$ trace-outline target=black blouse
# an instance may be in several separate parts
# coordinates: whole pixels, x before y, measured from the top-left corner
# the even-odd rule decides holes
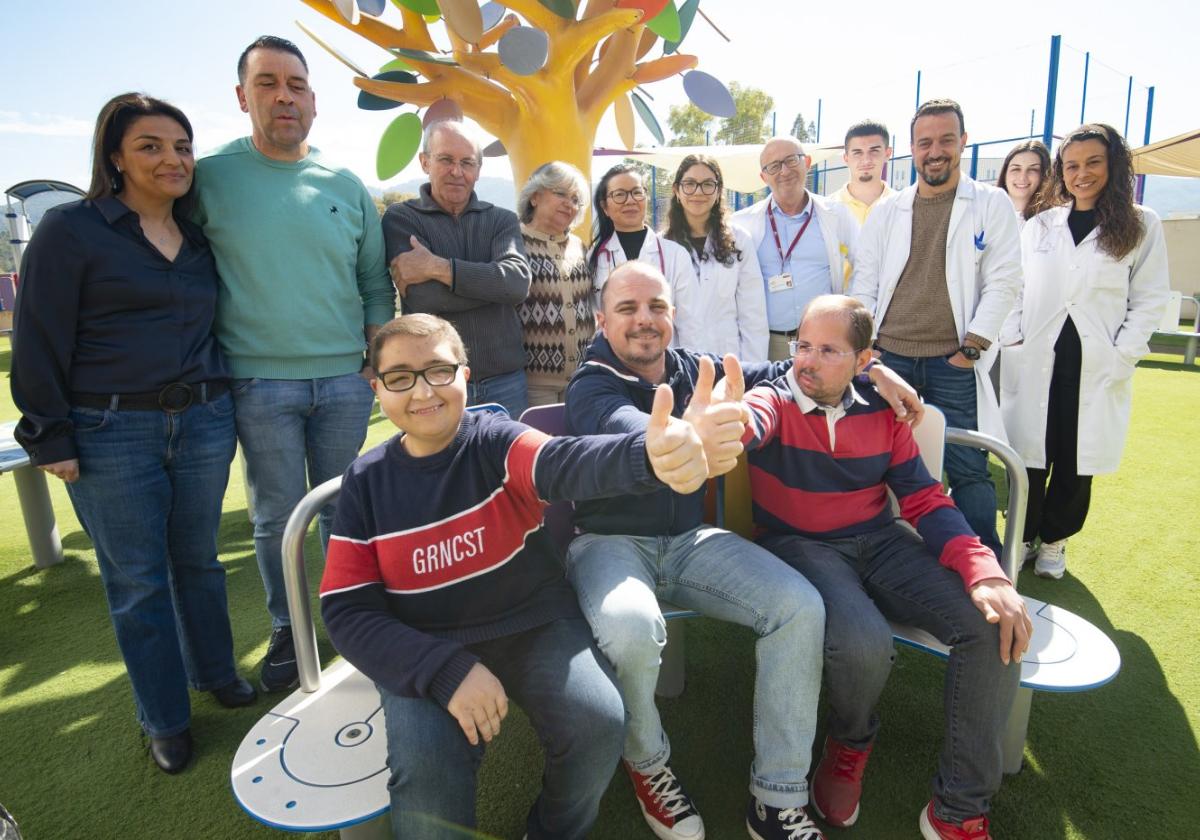
[[[14,401],[23,415],[14,434],[36,465],[76,458],[70,412],[72,393],[125,394],[151,392],[175,381],[194,383],[227,378],[227,371],[212,332],[219,280],[213,256],[199,226],[176,216],[185,240],[174,261],[169,260],[146,239],[136,214],[115,197],[69,203],[48,210],[35,231],[22,260],[14,316],[11,384]]]

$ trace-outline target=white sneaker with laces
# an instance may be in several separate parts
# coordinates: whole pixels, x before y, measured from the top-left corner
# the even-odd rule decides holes
[[[645,819],[655,836],[661,840],[704,840],[705,834],[703,822],[691,800],[669,767],[664,767],[653,775],[642,774],[633,769],[627,762],[623,763],[634,785],[636,797]]]
[[[1035,562],[1038,555],[1038,545],[1035,539],[1034,541],[1024,542],[1023,547],[1022,564],[1023,566],[1031,562]]]
[[[1038,551],[1035,566],[1035,574],[1043,578],[1061,579],[1066,569],[1065,549],[1066,539],[1051,543],[1043,542]]]

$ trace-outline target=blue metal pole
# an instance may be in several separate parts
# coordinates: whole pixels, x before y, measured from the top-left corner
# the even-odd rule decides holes
[[[910,174],[909,185],[915,184],[916,179],[915,158],[911,153],[911,135],[910,137]],[[917,70],[916,95],[916,100],[914,110],[918,109],[921,103],[921,71]]]
[[[1155,87],[1150,85],[1148,92],[1146,116],[1143,145],[1150,144],[1151,125],[1153,110]],[[1141,204],[1144,196],[1145,184],[1145,175],[1139,175],[1137,178],[1136,193],[1136,201]]]
[[[657,209],[657,168],[653,166],[651,168],[651,212],[652,226],[658,228],[657,220],[658,216]]]
[[[772,137],[777,136],[777,112],[773,110],[772,115]]]
[[[1085,116],[1088,80],[1090,65],[1090,51],[1085,52],[1085,63],[1083,79],[1080,124],[1086,123]]]
[[[820,141],[822,118],[822,99],[818,98],[818,114],[816,124],[816,135],[813,141],[819,143]]]
[[[976,180],[978,171],[979,143],[974,143],[972,146],[970,170],[970,176],[972,180]]]
[[[1061,47],[1061,35],[1052,35],[1051,44],[1044,127],[1042,140],[1048,148],[1052,144],[1059,67]]]
[[[1133,80],[1133,76],[1131,75],[1128,80],[1127,93],[1127,103],[1123,135],[1128,140],[1129,125],[1131,106],[1131,101]]]
[[[1034,136],[1035,119],[1036,109],[1031,109],[1031,119],[1029,132],[1029,136],[1032,137]]]

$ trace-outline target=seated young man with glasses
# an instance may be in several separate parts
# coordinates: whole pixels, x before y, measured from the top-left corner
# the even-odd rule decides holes
[[[547,500],[586,499],[670,488],[692,493],[708,475],[703,444],[688,422],[671,418],[672,394],[664,387],[645,433],[555,439],[498,414],[465,412],[469,372],[463,341],[448,321],[423,313],[399,317],[381,328],[371,343],[372,384],[384,414],[401,432],[356,460],[344,475],[321,588],[322,615],[337,651],[377,683],[385,710],[393,836],[426,840],[463,837],[475,824],[475,777],[487,743],[498,734],[511,697],[523,708],[546,750],[543,790],[527,817],[528,838],[582,838],[589,832],[621,751],[625,710],[610,667],[597,650],[541,520]]]
[[[1001,738],[1019,679],[1019,664],[1032,628],[1023,603],[990,550],[979,541],[941,485],[925,468],[910,431],[871,388],[856,389],[851,381],[871,362],[872,317],[856,299],[831,294],[814,299],[806,309],[791,351],[794,361],[789,373],[744,395],[752,418],[743,441],[749,453],[755,524],[765,532],[758,542],[803,574],[821,594],[825,605],[824,679],[830,708],[824,752],[811,784],[812,803],[831,825],[845,828],[857,820],[863,772],[880,722],[874,710],[895,656],[889,620],[921,628],[951,647],[945,694],[945,741],[931,801],[919,816],[923,838],[988,838],[986,812],[1002,778]],[[917,534],[893,521],[887,490],[894,492],[904,519],[916,528]]]
[[[859,226],[853,215],[844,205],[813,193],[806,188],[810,160],[795,137],[779,137],[768,141],[760,155],[760,177],[772,192],[767,198],[733,215],[732,223],[747,233],[756,251],[764,285],[769,335],[768,356],[771,361],[787,360],[787,341],[794,336],[805,306],[817,295],[842,292],[846,275],[845,261],[853,262]]]

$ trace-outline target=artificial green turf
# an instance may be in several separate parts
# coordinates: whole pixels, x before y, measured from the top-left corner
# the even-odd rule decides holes
[[[1001,838],[1200,838],[1200,758],[1194,731],[1200,718],[1200,687],[1195,610],[1200,562],[1195,476],[1200,395],[1200,368],[1184,369],[1173,356],[1143,362],[1136,375],[1133,429],[1121,472],[1095,481],[1093,510],[1085,531],[1070,542],[1068,576],[1058,583],[1021,575],[1022,591],[1072,610],[1104,629],[1121,649],[1123,671],[1113,683],[1087,694],[1035,695],[1023,773],[1007,779],[993,806],[993,828]],[[46,571],[32,569],[11,478],[0,478],[0,800],[17,816],[28,840],[72,838],[218,838],[279,836],[242,813],[229,790],[230,759],[244,734],[279,698],[264,698],[248,710],[223,710],[208,695],[192,695],[197,761],[182,776],[166,777],[145,755],[126,678],[112,635],[90,543],[80,529],[60,483],[50,483],[68,560]],[[750,757],[753,637],[748,631],[704,619],[687,620],[687,689],[681,698],[659,702],[673,745],[673,764],[702,810],[711,840],[746,837],[742,822]],[[831,830],[830,837],[913,838],[941,741],[942,662],[903,647],[879,710],[885,722],[868,770],[862,816],[852,831]],[[270,634],[238,469],[233,470],[220,534],[237,655],[244,672],[251,675]],[[521,838],[526,810],[536,794],[541,763],[536,739],[517,711],[486,758],[480,792],[480,825],[490,835]],[[623,774],[613,778],[594,838],[649,838]],[[0,394],[0,420],[16,419],[5,377]],[[387,423],[376,416],[368,440],[373,443],[389,435]],[[8,345],[0,340],[0,372],[9,370]],[[327,664],[334,654],[320,629],[321,657]],[[312,562],[309,581],[319,579],[318,562]]]

